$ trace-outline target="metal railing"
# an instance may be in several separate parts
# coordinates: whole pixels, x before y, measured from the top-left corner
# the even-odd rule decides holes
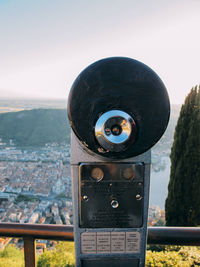
[[[6,223],[0,223],[0,237],[14,237],[23,238],[24,242],[24,249],[25,267],[36,267],[36,255],[35,240],[38,239],[51,240],[70,241],[74,240],[73,230],[73,226],[54,225],[32,224]],[[196,227],[148,227],[148,235],[147,242],[148,244],[171,245],[179,245],[196,246],[200,246],[200,228]]]
[[[35,241],[36,239],[55,240],[59,240],[72,241],[74,240],[73,231],[73,227],[69,226],[56,225],[34,224],[29,224],[9,223],[0,223],[0,236],[5,237],[14,237],[23,238],[24,242],[24,251],[25,267],[36,267],[36,250]]]

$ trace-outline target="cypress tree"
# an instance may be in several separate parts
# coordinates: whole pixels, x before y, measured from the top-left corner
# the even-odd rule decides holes
[[[171,226],[195,226],[200,225],[200,86],[191,89],[182,106],[177,124],[175,129],[174,140],[171,151],[170,160],[171,158],[171,166],[170,179],[168,187],[168,195],[165,203],[166,219],[166,225]]]

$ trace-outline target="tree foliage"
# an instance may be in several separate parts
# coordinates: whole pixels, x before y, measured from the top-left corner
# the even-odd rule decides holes
[[[172,245],[171,248],[166,247],[163,251],[158,252],[149,250],[146,253],[146,262],[145,266],[148,267],[170,267],[174,266],[179,267],[185,267],[198,266],[200,265],[200,261],[199,254],[200,251],[198,247],[181,247],[177,250],[175,246],[175,250]]]
[[[0,114],[0,137],[6,142],[12,139],[15,145],[20,146],[43,146],[47,143],[56,143],[69,142],[69,135],[70,131],[68,122],[67,117],[67,111],[63,109],[35,109],[31,110],[27,110],[16,112],[12,112]]]
[[[54,250],[45,252],[45,253],[40,255],[37,263],[37,267],[75,267],[75,262],[74,247],[74,243],[72,242],[59,242],[56,246]]]
[[[199,258],[200,248],[198,247],[193,247],[171,246],[160,246],[159,250],[151,249],[154,247],[152,246],[146,253],[146,267],[169,267],[176,266],[183,267],[200,266],[200,256]],[[37,267],[75,267],[74,242],[59,242],[54,249],[45,252],[37,256]],[[19,250],[15,245],[8,245],[4,250],[0,251],[0,267],[24,267],[24,255],[23,251]]]
[[[40,202],[39,198],[36,196],[31,196],[20,194],[16,197],[16,198],[14,202],[14,204],[17,204],[22,201],[25,202]]]
[[[8,244],[10,245],[6,246],[4,250],[0,251],[0,267],[6,267],[11,266],[20,267],[24,267],[24,255],[22,251],[21,251],[14,245]]]
[[[168,194],[165,205],[166,215],[166,225],[171,226],[195,226],[200,225],[200,174],[200,87],[197,86],[192,89],[186,98],[185,102],[182,106],[176,128],[175,127],[174,141],[172,146],[170,158],[171,158],[171,168],[170,179],[168,187]]]

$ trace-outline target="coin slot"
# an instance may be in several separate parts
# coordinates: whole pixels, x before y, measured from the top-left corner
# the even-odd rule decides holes
[[[94,180],[98,181],[102,180],[104,176],[104,171],[103,173],[102,169],[95,167],[97,168],[93,168],[91,172],[91,176]]]
[[[122,174],[123,176],[123,178],[127,179],[125,180],[130,180],[134,179],[135,175],[135,173],[133,169],[129,167],[129,168],[124,169]]]

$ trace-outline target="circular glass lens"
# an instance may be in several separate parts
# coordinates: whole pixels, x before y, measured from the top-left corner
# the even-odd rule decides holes
[[[111,110],[107,112],[106,112],[100,116],[95,125],[95,135],[98,142],[103,148],[109,151],[117,152],[124,151],[135,138],[136,132],[136,125],[133,119],[128,113],[118,110]]]
[[[113,125],[111,129],[112,134],[116,136],[120,135],[122,131],[122,129],[120,125]]]

